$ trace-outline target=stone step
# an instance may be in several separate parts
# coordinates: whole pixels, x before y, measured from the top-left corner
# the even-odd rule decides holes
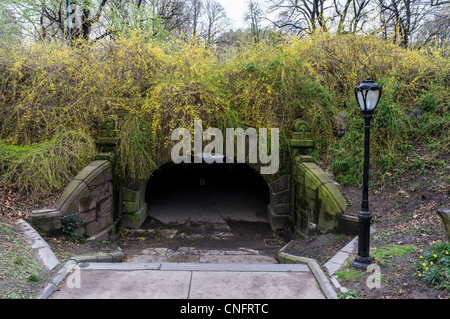
[[[250,249],[244,248],[236,250],[203,250],[190,247],[180,247],[179,249],[175,250],[167,248],[151,248],[145,249],[139,254],[133,255],[127,258],[126,262],[143,263],[173,262],[180,263],[229,263],[252,264],[275,264],[279,262],[272,256],[260,255],[258,251]]]

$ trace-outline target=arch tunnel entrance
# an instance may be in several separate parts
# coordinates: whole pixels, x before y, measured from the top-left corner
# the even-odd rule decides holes
[[[146,200],[148,207],[148,215],[166,224],[184,224],[188,222],[196,223],[220,223],[225,220],[255,222],[267,222],[267,206],[269,199],[268,186],[259,174],[246,164],[203,164],[183,164],[176,164],[169,162],[161,167],[148,181],[146,193]]]
[[[224,250],[230,250],[242,248],[256,250],[261,253],[273,255],[285,242],[284,234],[273,232],[267,217],[267,206],[269,202],[269,191],[267,183],[260,174],[247,164],[234,163],[190,164],[168,162],[160,167],[147,182],[145,197],[148,216],[138,232],[139,236],[146,235],[145,242],[148,247],[166,247],[172,249],[178,249],[182,247],[189,247],[197,249]]]

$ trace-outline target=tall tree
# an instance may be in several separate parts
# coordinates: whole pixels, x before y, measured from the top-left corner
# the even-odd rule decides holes
[[[344,1],[334,0],[334,6],[335,14],[338,19],[338,23],[337,30],[338,33],[345,32],[355,33],[359,31],[363,30],[364,26],[368,20],[368,10],[370,0],[346,0]]]
[[[250,26],[250,31],[252,35],[254,42],[256,43],[260,42],[261,34],[262,31],[261,26],[262,16],[263,12],[260,3],[255,0],[247,0],[247,10],[245,14],[244,19]]]
[[[224,30],[224,29],[229,22],[225,9],[218,1],[214,0],[205,0],[205,27],[204,36],[206,43],[208,47],[214,44],[218,37]]]
[[[435,12],[423,23],[423,26],[416,36],[415,47],[420,48],[425,46],[430,45],[437,47],[442,47],[450,43],[450,5],[443,7],[443,9]]]
[[[328,31],[327,20],[326,16],[327,12],[331,7],[333,1],[321,0],[276,0],[270,7],[270,11],[277,13],[277,18],[273,20],[270,19],[277,28],[287,30],[288,32],[299,33],[304,32],[310,34],[318,30]]]
[[[22,36],[20,30],[17,25],[17,21],[15,15],[10,9],[0,6],[0,41],[3,43],[9,43],[17,38]]]
[[[202,0],[189,0],[186,14],[187,28],[187,32],[192,35],[193,38],[197,38],[198,36],[201,32],[200,28],[204,5]]]
[[[420,29],[426,17],[432,14],[433,9],[431,5],[428,1],[420,0],[378,0],[378,4],[380,9],[380,14],[382,26],[384,29],[384,34],[387,38],[388,34],[393,34],[393,42],[399,42],[401,46],[408,47],[413,34]]]

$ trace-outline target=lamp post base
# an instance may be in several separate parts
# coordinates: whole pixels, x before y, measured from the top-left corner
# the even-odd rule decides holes
[[[372,257],[364,257],[356,256],[356,257],[351,263],[351,264],[354,268],[366,270],[371,264],[372,259],[370,258]]]

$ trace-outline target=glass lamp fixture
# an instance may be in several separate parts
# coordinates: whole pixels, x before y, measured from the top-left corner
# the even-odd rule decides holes
[[[363,113],[372,113],[376,107],[380,99],[382,91],[382,88],[376,85],[374,81],[370,80],[368,77],[367,80],[363,81],[361,85],[355,88],[355,96],[360,108]]]

